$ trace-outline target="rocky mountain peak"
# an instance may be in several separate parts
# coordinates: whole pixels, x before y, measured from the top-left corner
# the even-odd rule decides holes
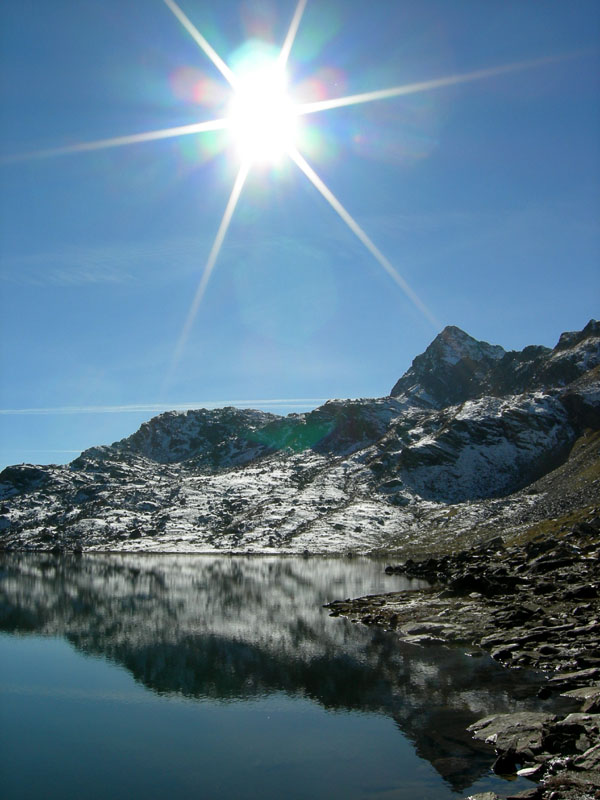
[[[555,353],[565,350],[569,350],[588,340],[600,340],[600,322],[595,319],[591,319],[582,331],[566,331],[560,335],[558,343],[554,349]]]
[[[477,340],[454,325],[443,329],[423,353],[415,358],[410,368],[393,387],[391,395],[414,405],[438,409],[488,395],[499,396],[555,387],[564,387],[600,363],[600,323],[592,319],[582,330],[563,333],[554,349],[538,345],[530,345],[519,351],[505,351],[502,347]]]
[[[456,326],[446,326],[428,347],[425,353],[429,353],[431,360],[438,359],[453,366],[463,359],[468,359],[474,362],[479,362],[485,360],[497,360],[503,357],[505,351],[501,346],[491,345],[486,342],[477,340]]]
[[[559,351],[568,349],[574,347],[586,339],[591,337],[596,338],[600,338],[600,322],[592,318],[585,327],[580,331],[571,331],[562,333],[556,346],[554,351]]]
[[[477,340],[456,326],[446,326],[422,354],[414,359],[410,368],[394,386],[390,394],[395,397],[402,397],[416,404],[427,407],[440,408],[462,402],[467,399],[478,396],[480,384],[495,363],[501,360],[506,354],[502,347]]]
[[[477,340],[455,326],[445,327],[394,387],[394,397],[332,401],[310,412],[282,417],[258,410],[227,408],[166,412],[144,423],[136,433],[114,444],[92,448],[66,466],[15,465],[0,472],[0,549],[19,548],[59,551],[130,550],[161,552],[203,552],[221,550],[236,552],[363,552],[403,541],[419,544],[423,536],[450,537],[472,529],[477,521],[489,529],[491,513],[502,528],[530,521],[534,503],[540,515],[548,515],[548,498],[536,488],[516,499],[515,493],[566,467],[551,485],[563,487],[572,454],[578,461],[577,481],[558,491],[552,514],[560,517],[573,507],[598,515],[596,476],[600,418],[600,327],[594,319],[581,331],[562,335],[555,349],[536,345],[506,353],[501,347]]]

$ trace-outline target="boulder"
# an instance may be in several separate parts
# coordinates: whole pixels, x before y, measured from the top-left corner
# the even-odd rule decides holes
[[[573,765],[575,769],[580,770],[591,771],[600,773],[600,742],[590,748],[582,754],[575,757],[573,761]]]
[[[556,720],[556,715],[540,712],[515,712],[517,713],[493,715],[477,721],[467,729],[473,733],[474,738],[492,744],[500,752],[505,752],[511,749],[515,752],[516,757],[523,755],[525,750],[534,754],[542,751],[547,727]]]

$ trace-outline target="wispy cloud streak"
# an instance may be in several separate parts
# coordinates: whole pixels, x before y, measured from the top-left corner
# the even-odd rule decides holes
[[[344,207],[297,150],[293,149],[289,151],[290,156],[301,170],[338,214],[347,225],[388,274],[414,304],[432,324],[437,330],[441,327],[440,323],[410,286],[372,241],[365,232]]]
[[[147,286],[151,284],[169,283],[183,275],[198,275],[198,249],[205,239],[198,233],[194,237],[150,238],[147,234],[142,240],[112,243],[99,246],[70,246],[26,254],[12,254],[0,251],[0,282],[9,282],[21,285],[82,287],[103,284],[143,283]],[[167,274],[164,268],[165,262],[172,265]]]
[[[65,449],[43,448],[28,449],[28,448],[20,449],[22,448],[0,448],[0,453],[10,453],[17,452],[21,454],[55,453],[65,454],[80,453],[83,448],[75,449]]]
[[[328,398],[281,398],[279,399],[229,400],[200,401],[184,403],[152,403],[140,404],[40,407],[4,409],[0,409],[0,416],[70,415],[81,414],[143,413],[149,413],[173,410],[178,411],[201,409],[214,409],[228,406],[248,408],[272,407],[281,408],[313,407],[326,402]],[[53,452],[76,452],[70,451],[51,451]]]
[[[35,151],[3,157],[0,162],[4,164],[17,162],[93,151],[182,136],[224,129],[229,126],[229,122],[226,118],[208,121],[135,134],[109,138]]]
[[[236,81],[235,75],[229,67],[212,47],[202,34],[198,30],[184,13],[174,0],[162,0],[165,4],[172,12],[181,24],[188,32],[229,83],[231,86],[235,87]]]

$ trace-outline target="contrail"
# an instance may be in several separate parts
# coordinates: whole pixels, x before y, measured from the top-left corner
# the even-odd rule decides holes
[[[9,416],[95,414],[120,413],[148,413],[173,410],[188,410],[221,408],[227,406],[255,408],[263,406],[282,407],[312,406],[325,403],[328,398],[281,398],[279,399],[231,400],[199,400],[194,402],[180,403],[148,403],[117,405],[75,406],[49,407],[37,407],[13,409],[0,409],[0,415]],[[68,450],[45,450],[39,452],[80,452]]]
[[[292,159],[339,215],[357,237],[369,251],[383,268],[436,329],[442,327],[440,323],[405,280],[376,246],[360,226],[342,205],[297,150],[293,149],[288,152]]]

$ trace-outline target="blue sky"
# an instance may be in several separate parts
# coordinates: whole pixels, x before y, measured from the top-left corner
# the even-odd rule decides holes
[[[513,350],[535,342],[553,346],[562,330],[578,329],[598,314],[600,246],[600,144],[599,63],[600,5],[596,2],[482,0],[308,0],[288,61],[291,92],[300,101],[323,100],[518,64],[513,70],[434,89],[307,114],[297,149],[422,302],[428,313],[416,307],[292,160],[251,168],[185,346],[174,356],[240,165],[225,130],[69,154],[14,158],[87,142],[211,120],[224,115],[230,86],[162,0],[5,0],[0,7],[1,208],[0,237],[1,321],[0,464],[66,462],[83,448],[120,439],[161,409],[240,403],[281,413],[309,408],[330,397],[383,396],[444,324],[455,324],[477,337]],[[250,39],[281,47],[297,4],[285,0],[180,0],[180,9],[230,66]]]

